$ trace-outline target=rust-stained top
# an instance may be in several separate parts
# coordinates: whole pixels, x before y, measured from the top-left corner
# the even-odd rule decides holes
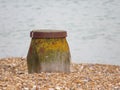
[[[67,36],[67,32],[63,30],[50,30],[44,29],[46,30],[34,30],[30,32],[30,37],[35,38],[63,38]]]

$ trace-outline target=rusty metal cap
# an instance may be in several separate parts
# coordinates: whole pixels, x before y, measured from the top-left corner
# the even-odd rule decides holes
[[[67,32],[62,30],[34,30],[30,32],[30,37],[33,38],[63,38],[67,37]]]

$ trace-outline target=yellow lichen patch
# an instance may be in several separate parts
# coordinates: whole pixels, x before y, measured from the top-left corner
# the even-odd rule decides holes
[[[66,39],[62,39],[64,38],[60,39],[34,39],[32,42],[32,44],[34,44],[37,51],[38,52],[40,52],[41,49],[43,52],[43,48],[45,52],[46,52],[50,50],[54,51],[58,51],[57,50],[61,52],[65,52],[69,50],[68,45],[66,42]]]

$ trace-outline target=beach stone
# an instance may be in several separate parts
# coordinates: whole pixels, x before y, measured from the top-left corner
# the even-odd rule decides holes
[[[10,58],[8,59],[0,59],[0,90],[31,90],[39,87],[40,90],[49,90],[49,89],[53,90],[57,89],[64,90],[69,90],[73,89],[74,90],[107,90],[119,90],[120,88],[120,66],[118,65],[97,64],[79,64],[71,63],[70,66],[71,68],[70,73],[58,73],[54,72],[50,73],[44,72],[40,73],[28,74],[27,63],[27,59],[21,60],[21,58]],[[19,74],[15,73],[18,71],[14,71],[14,68],[8,68],[8,67],[5,69],[4,70],[5,66],[11,65],[14,64],[15,64],[15,68],[19,71],[23,70],[24,74]],[[82,72],[80,67],[85,67],[82,69]],[[74,70],[74,71],[72,70],[73,68]]]

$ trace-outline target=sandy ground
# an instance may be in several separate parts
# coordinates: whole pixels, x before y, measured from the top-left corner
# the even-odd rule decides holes
[[[38,74],[37,73],[33,74],[28,74],[27,67],[27,63],[25,58],[3,58],[5,59],[0,59],[0,90],[120,90],[120,66],[112,65],[94,64],[74,64],[72,63],[70,67],[71,72],[69,73],[47,73],[43,72]]]

